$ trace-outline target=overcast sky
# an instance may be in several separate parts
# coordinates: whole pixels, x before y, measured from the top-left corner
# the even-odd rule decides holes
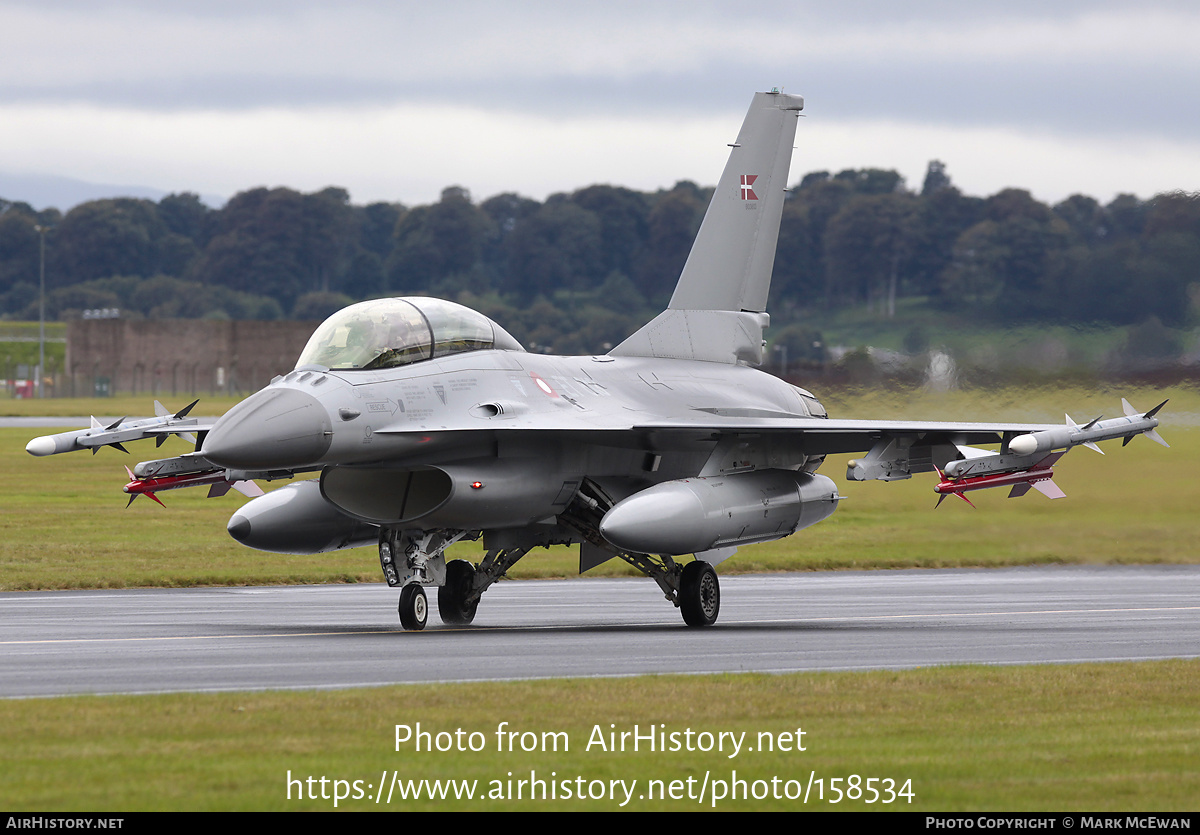
[[[943,160],[953,181],[968,194],[985,195],[1013,185],[1052,203],[1079,192],[1107,201],[1123,191],[1145,198],[1163,190],[1200,191],[1200,4],[1193,2],[827,2],[459,2],[275,1],[0,0],[0,172],[42,174],[224,196],[261,184],[310,190],[340,184],[355,201],[431,202],[447,184],[465,185],[477,200],[510,190],[536,198],[601,182],[649,191],[685,179],[714,184],[753,92],[777,86],[807,98],[792,166],[793,182],[809,171],[867,167],[895,168],[918,190],[929,159]]]

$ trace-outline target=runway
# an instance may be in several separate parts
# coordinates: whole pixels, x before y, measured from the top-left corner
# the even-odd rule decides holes
[[[472,627],[443,627],[434,610],[424,633],[401,632],[395,610],[398,592],[379,585],[0,593],[0,697],[54,696],[63,694],[342,688],[403,683],[633,675],[647,673],[781,672],[894,668],[966,663],[1006,664],[1088,662],[1200,657],[1200,565],[801,573],[723,577],[720,620],[713,629],[688,629],[651,580],[591,579],[497,583],[484,597]]]

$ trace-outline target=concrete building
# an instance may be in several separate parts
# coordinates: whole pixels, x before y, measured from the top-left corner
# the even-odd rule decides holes
[[[69,322],[67,330],[66,369],[57,379],[56,396],[105,396],[119,392],[159,396],[231,394],[243,397],[265,386],[274,377],[294,369],[296,359],[318,323],[285,321],[154,320],[82,319]]]

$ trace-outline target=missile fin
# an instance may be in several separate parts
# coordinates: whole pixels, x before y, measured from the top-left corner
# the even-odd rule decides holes
[[[155,415],[158,417],[162,417],[170,415],[169,411],[159,400],[154,400]]]
[[[1063,498],[1067,495],[1054,483],[1052,479],[1036,482],[1030,485],[1049,498],[1053,499]]]
[[[177,419],[181,419],[187,416],[191,409],[197,405],[200,399],[196,399],[173,416]]]
[[[1010,491],[1008,498],[1015,498],[1023,496],[1029,491],[1031,485],[1027,483],[1013,485]]]
[[[1103,455],[1104,453],[1102,449],[1094,442],[1089,441],[1083,443],[1083,447],[1084,446],[1097,452]]]
[[[1063,451],[1052,453],[1039,460],[1036,466],[1038,468],[1045,468],[1050,467],[1057,463],[1067,452],[1069,450],[1063,450]]]
[[[1138,416],[1139,414],[1137,410],[1131,405],[1127,399],[1122,398],[1122,406],[1125,416],[1130,417]]]
[[[1153,429],[1148,429],[1143,434],[1151,440],[1156,442],[1169,449],[1169,444]]]
[[[266,494],[253,480],[243,480],[232,484],[232,488],[250,498],[257,498]]]
[[[1165,406],[1168,400],[1164,400],[1164,401],[1145,414],[1144,417],[1148,418],[1152,417],[1164,406]]]
[[[220,497],[228,493],[232,485],[228,482],[219,482],[211,485],[207,496],[209,498]]]

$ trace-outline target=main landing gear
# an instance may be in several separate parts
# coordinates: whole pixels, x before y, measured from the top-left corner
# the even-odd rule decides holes
[[[714,567],[706,561],[696,560],[681,566],[668,556],[656,556],[645,554],[623,553],[616,555],[657,582],[667,599],[679,608],[685,623],[691,627],[711,626],[716,622],[720,608],[720,584]]]
[[[475,566],[468,561],[459,559],[447,563],[445,584],[438,588],[438,611],[443,622],[450,625],[466,625],[472,622],[478,608],[480,598],[478,594],[472,594],[476,572]]]
[[[711,626],[717,619],[720,607],[720,587],[715,569],[707,562],[696,560],[686,565],[682,570],[679,585],[678,604],[685,622],[689,627]]]

